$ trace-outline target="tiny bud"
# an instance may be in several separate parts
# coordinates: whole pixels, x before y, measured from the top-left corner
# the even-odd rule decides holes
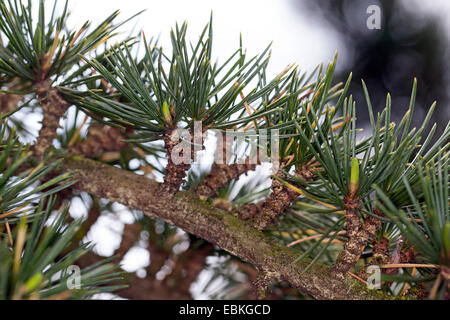
[[[29,279],[25,284],[25,285],[27,292],[31,292],[37,289],[38,287],[41,283],[43,279],[43,274],[41,273],[37,273]]]
[[[351,171],[350,181],[349,190],[350,194],[353,195],[357,192],[359,185],[359,162],[357,158],[352,158]]]
[[[165,101],[163,104],[162,113],[163,111],[164,120],[170,124],[172,123],[172,118],[169,106],[169,104]]]

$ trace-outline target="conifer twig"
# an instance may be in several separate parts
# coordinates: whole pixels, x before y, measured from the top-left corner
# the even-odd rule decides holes
[[[53,140],[56,136],[57,128],[58,130],[60,120],[71,105],[59,95],[58,89],[52,88],[48,80],[43,80],[36,83],[36,92],[38,96],[38,101],[42,108],[43,116],[42,125],[36,142],[33,147],[34,147],[35,156],[40,160],[42,160],[45,153],[52,145]]]
[[[191,167],[192,153],[189,157],[189,162],[187,163],[183,161],[180,163],[176,164],[174,160],[173,156],[177,150],[175,149],[177,146],[181,146],[181,143],[188,143],[184,141],[180,142],[177,130],[175,129],[169,133],[164,136],[164,145],[167,152],[167,158],[168,162],[165,169],[164,183],[162,187],[163,192],[167,193],[168,196],[175,194],[179,191],[187,172]],[[182,158],[184,158],[183,150],[178,150],[180,151],[176,153]],[[189,145],[189,150],[191,147]]]
[[[231,152],[232,148],[233,140],[229,139],[228,140],[225,134],[222,138],[222,158],[220,162],[215,161],[210,172],[202,181],[195,191],[199,196],[200,199],[205,200],[212,198],[218,195],[218,191],[222,188],[226,186],[229,182],[250,171],[255,170],[256,166],[249,157],[246,158],[245,163],[238,163],[228,164],[229,153]]]
[[[349,189],[349,195],[345,197],[344,201],[345,205],[346,228],[348,240],[345,244],[343,249],[339,254],[334,266],[337,275],[341,276],[349,271],[356,264],[360,257],[370,238],[374,236],[376,231],[381,225],[381,221],[378,219],[372,216],[367,217],[363,223],[360,222],[360,200],[355,195],[359,186],[359,161],[353,157],[352,161],[350,182]]]
[[[128,144],[122,140],[127,139],[120,129],[104,125],[105,124],[90,124],[88,134],[85,140],[80,143],[73,144],[71,147],[69,144],[69,151],[74,154],[78,154],[83,155],[89,158],[99,156],[105,152],[117,152],[123,150]]]
[[[254,227],[259,230],[265,230],[271,225],[286,211],[299,195],[296,191],[291,189],[286,186],[276,178],[272,178],[272,192],[268,197],[268,198],[256,204],[250,203],[239,208],[239,217],[244,220],[254,219],[253,220]],[[287,177],[280,171],[278,171],[275,176],[281,180]]]

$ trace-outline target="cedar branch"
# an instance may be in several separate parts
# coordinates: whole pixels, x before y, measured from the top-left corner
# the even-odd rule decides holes
[[[337,279],[330,267],[316,263],[302,277],[298,276],[311,262],[307,259],[294,264],[298,255],[295,251],[277,243],[262,232],[255,229],[250,223],[240,220],[231,214],[227,213],[201,201],[194,194],[187,192],[180,192],[174,197],[168,197],[163,194],[159,183],[142,176],[111,166],[91,160],[75,156],[64,158],[63,169],[67,171],[75,171],[76,187],[93,195],[121,203],[133,209],[140,210],[146,213],[151,212],[153,217],[157,217],[205,240],[223,249],[258,268],[279,274],[279,278],[286,281],[299,290],[318,299],[394,299],[389,295],[369,290],[348,275],[341,279]]]

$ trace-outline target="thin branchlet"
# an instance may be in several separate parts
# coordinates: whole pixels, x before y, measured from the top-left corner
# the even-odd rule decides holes
[[[42,125],[37,140],[33,146],[35,155],[38,159],[42,160],[47,150],[51,147],[56,136],[60,121],[70,106],[70,104],[60,96],[58,89],[51,87],[50,81],[44,80],[35,84],[36,91],[39,103],[42,109],[43,115]]]
[[[240,218],[244,220],[252,219],[254,227],[259,230],[264,230],[273,225],[284,212],[289,209],[291,205],[299,195],[296,191],[292,190],[276,179],[272,179],[272,191],[268,198],[256,204],[248,204],[243,206],[238,210]],[[279,171],[276,174],[281,180],[286,178],[285,174]]]
[[[229,139],[224,135],[222,138],[222,152],[220,161],[217,161],[213,163],[210,173],[202,180],[195,190],[201,200],[206,200],[217,197],[220,189],[228,185],[231,181],[236,179],[250,171],[255,170],[257,164],[248,156],[243,163],[236,163],[228,164],[228,159],[231,152],[234,139]]]

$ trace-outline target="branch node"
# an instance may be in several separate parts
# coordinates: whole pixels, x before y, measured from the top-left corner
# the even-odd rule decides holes
[[[272,179],[272,192],[268,197],[268,198],[256,204],[248,204],[241,207],[238,211],[238,216],[244,220],[254,218],[253,224],[256,229],[261,230],[265,230],[270,226],[288,209],[298,196],[297,192],[287,187],[276,179]],[[287,178],[283,173],[279,172],[276,175],[282,179]]]
[[[333,269],[338,277],[342,277],[355,266],[366,246],[370,238],[374,237],[377,230],[380,228],[381,224],[380,220],[372,216],[367,217],[362,224],[360,220],[359,208],[360,204],[359,199],[355,199],[351,197],[344,200],[346,207],[346,227],[348,240],[345,244],[343,249],[339,254]]]
[[[70,105],[60,95],[58,89],[51,87],[49,80],[44,80],[36,83],[36,91],[39,103],[42,108],[43,114],[42,126],[39,132],[39,135],[33,149],[36,156],[39,160],[42,160],[46,151],[52,146],[53,140],[56,136],[57,129],[59,128],[59,122],[66,112]]]
[[[191,167],[192,155],[188,155],[184,154],[186,148],[183,148],[182,144],[188,143],[180,140],[181,138],[177,129],[174,129],[169,133],[164,136],[165,150],[166,148],[168,162],[165,169],[164,183],[161,187],[163,193],[169,195],[173,195],[179,191],[187,172]],[[175,151],[179,151],[178,157],[182,161],[173,161],[179,159],[174,159]],[[189,151],[191,151],[191,145],[188,146]],[[189,161],[185,160],[189,157]]]

